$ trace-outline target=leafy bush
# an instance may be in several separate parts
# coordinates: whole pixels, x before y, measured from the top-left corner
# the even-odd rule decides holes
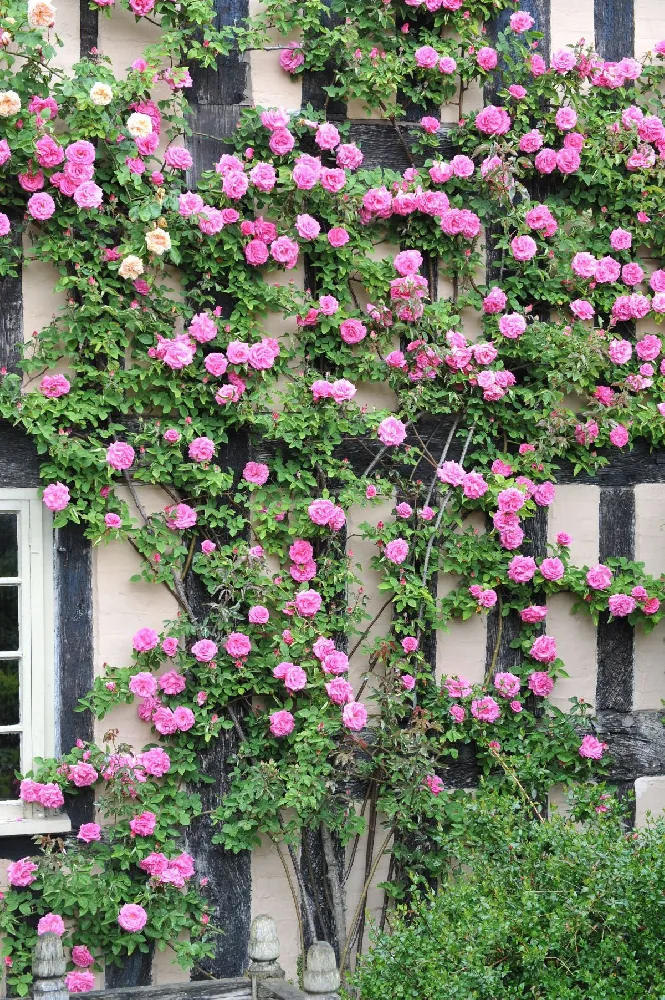
[[[539,823],[519,813],[512,817],[497,807],[495,828],[486,821],[486,844],[467,847],[439,892],[421,891],[412,906],[399,908],[389,933],[378,933],[354,980],[362,1000],[511,1000],[521,998],[556,1000],[626,1000],[665,996],[665,945],[662,929],[665,900],[665,819],[650,823],[642,830],[627,833],[612,810],[581,823],[559,816]]]

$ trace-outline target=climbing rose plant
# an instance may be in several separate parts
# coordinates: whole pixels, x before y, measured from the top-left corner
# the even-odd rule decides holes
[[[473,747],[486,787],[542,803],[552,783],[589,783],[589,815],[598,805],[608,755],[583,702],[563,713],[548,697],[565,669],[547,625],[547,596],[564,592],[595,620],[608,614],[650,631],[660,619],[664,583],[623,557],[578,567],[570,559],[571,536],[560,533],[544,558],[531,555],[532,519],[553,502],[559,463],[592,472],[638,441],[663,446],[665,361],[658,326],[665,311],[665,271],[645,261],[662,257],[665,127],[658,114],[665,42],[652,61],[605,63],[582,45],[555,53],[547,67],[529,14],[516,10],[492,47],[481,23],[504,4],[447,2],[395,8],[355,4],[343,29],[359,52],[337,56],[332,97],[399,92],[423,102],[455,98],[473,78],[492,85],[493,103],[465,117],[445,137],[438,118],[426,114],[408,142],[408,170],[367,169],[345,126],[310,110],[247,109],[216,164],[193,183],[186,98],[192,64],[210,65],[230,44],[206,2],[129,4],[136,15],[161,19],[163,38],[118,81],[101,54],[79,62],[68,75],[50,66],[57,47],[56,11],[44,0],[9,8],[0,25],[1,274],[41,261],[54,266],[66,305],[26,346],[19,375],[6,374],[0,392],[0,413],[32,436],[42,457],[43,499],[58,527],[74,520],[96,544],[123,539],[142,557],[139,578],[168,588],[179,609],[174,622],[147,621],[127,643],[129,664],[107,665],[84,703],[100,720],[119,704],[134,704],[145,729],[145,746],[127,747],[115,730],[36,766],[21,782],[21,799],[55,810],[82,788],[94,788],[100,815],[63,840],[46,838],[41,853],[12,863],[0,917],[11,989],[28,992],[30,952],[39,933],[55,930],[71,948],[70,991],[91,989],[93,968],[173,943],[185,965],[210,957],[215,920],[180,834],[203,813],[204,755],[221,741],[229,749],[229,790],[211,811],[215,841],[236,852],[271,838],[289,875],[303,938],[316,930],[299,847],[306,831],[320,831],[334,913],[331,934],[345,963],[361,922],[363,899],[349,920],[335,846],[353,844],[381,813],[387,834],[380,845],[369,839],[366,889],[384,852],[392,851],[386,891],[400,897],[409,873],[431,878],[447,869],[450,834],[470,823],[466,792],[453,788],[447,767],[465,745]],[[500,628],[485,682],[472,684],[453,661],[436,677],[428,650],[433,632],[497,608]],[[318,68],[331,38],[313,1],[298,11],[270,3],[261,19],[234,32],[242,42],[269,28],[302,28],[307,45],[282,50],[284,72]],[[504,619],[518,621],[513,669],[496,671]],[[388,389],[393,403],[380,411],[360,402],[372,382]],[[163,490],[163,508],[148,507],[145,486]],[[367,612],[369,585],[383,597],[381,612]],[[456,581],[440,596],[433,586],[440,572]],[[155,80],[169,84],[169,99],[154,100]],[[373,545],[370,561],[353,554],[358,545]],[[487,248],[492,251],[490,277],[481,269]],[[359,787],[368,789],[361,810],[353,803]]]

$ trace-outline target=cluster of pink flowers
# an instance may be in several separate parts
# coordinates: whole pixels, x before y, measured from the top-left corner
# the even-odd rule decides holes
[[[58,784],[53,782],[45,783],[36,782],[28,778],[23,778],[20,784],[20,799],[27,803],[38,803],[45,808],[54,809],[61,808],[64,804],[64,796],[62,790]],[[94,775],[91,781],[84,781],[83,784],[92,784],[98,777],[97,772],[91,769]],[[72,778],[75,784],[79,783]]]
[[[332,500],[324,498],[316,498],[308,506],[308,515],[311,522],[318,526],[326,526],[330,528],[334,531],[338,531],[342,529],[346,522],[346,514],[341,506],[334,504]]]

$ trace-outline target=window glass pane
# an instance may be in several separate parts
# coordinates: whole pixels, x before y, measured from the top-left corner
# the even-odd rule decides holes
[[[20,770],[20,734],[0,734],[0,800],[19,799],[19,782],[16,778],[14,772]]]
[[[13,651],[19,648],[18,594],[18,586],[0,586],[0,651]]]
[[[19,680],[19,659],[5,660],[0,659],[0,726],[8,726],[17,725],[20,721]]]
[[[18,554],[17,531],[17,514],[10,512],[0,512],[0,577],[18,577]]]

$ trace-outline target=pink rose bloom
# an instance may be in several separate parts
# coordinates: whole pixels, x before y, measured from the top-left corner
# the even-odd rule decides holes
[[[438,796],[444,788],[444,782],[438,775],[427,775],[424,782],[430,791],[434,796]]]
[[[547,147],[541,149],[537,154],[534,161],[534,165],[540,174],[549,174],[553,172],[557,165],[557,155],[555,151]]]
[[[309,215],[304,214],[296,216],[296,228],[299,235],[302,239],[308,240],[315,239],[319,234],[321,229],[320,225],[316,219]]]
[[[490,71],[496,67],[498,60],[498,56],[496,50],[486,46],[479,49],[476,54],[476,61],[480,68],[486,71]]]
[[[81,945],[77,945],[72,948],[71,957],[74,964],[82,968],[86,968],[93,964],[94,964],[94,957],[86,946]]]
[[[536,623],[544,620],[547,614],[547,606],[542,606],[533,605],[521,610],[519,613],[522,620],[527,623]]]
[[[638,264],[633,262],[623,266],[621,270],[621,277],[624,283],[630,286],[634,286],[640,283],[643,279],[644,275],[644,271]]]
[[[615,250],[623,250],[630,249],[632,242],[632,237],[630,233],[625,230],[620,228],[615,228],[610,235],[610,241],[611,247]]]
[[[151,719],[157,731],[162,735],[168,735],[176,732],[178,727],[172,709],[159,705],[152,714]],[[144,705],[146,709],[154,707],[148,700]]]
[[[286,269],[292,269],[296,265],[299,251],[299,247],[297,243],[285,236],[282,236],[273,241],[270,246],[270,251],[271,255],[276,262],[285,264]]]
[[[333,649],[324,656],[322,662],[322,666],[325,673],[339,674],[345,672],[349,667],[349,662],[347,654],[342,651]]]
[[[462,676],[456,677],[446,677],[443,682],[450,698],[461,698],[470,696],[472,692],[472,683]]]
[[[616,364],[623,364],[630,360],[632,353],[632,345],[629,341],[623,340],[611,340],[609,346],[608,351],[610,359]]]
[[[355,344],[361,342],[365,337],[367,333],[367,328],[358,319],[350,318],[343,321],[340,325],[340,334],[345,343],[350,344]]]
[[[70,766],[68,778],[77,787],[86,787],[92,785],[99,777],[98,773],[92,765],[84,761]]]
[[[510,672],[498,672],[494,678],[494,685],[499,693],[504,697],[508,698],[512,698],[519,693],[520,687],[520,678]]]
[[[295,722],[293,715],[289,711],[281,710],[270,715],[270,730],[272,734],[277,737],[281,737],[289,735],[294,730]]]
[[[576,64],[576,58],[574,54],[567,50],[564,49],[553,52],[551,59],[551,65],[559,74],[565,74],[574,68]]]
[[[571,267],[575,274],[580,277],[589,278],[594,277],[598,266],[598,262],[594,256],[586,252],[577,252],[574,256],[571,262]]]
[[[414,652],[418,649],[419,643],[416,638],[411,636],[407,636],[402,639],[401,642],[402,647],[405,653],[409,653]]]
[[[525,318],[517,313],[509,313],[500,317],[499,322],[499,330],[502,335],[509,339],[517,339],[523,334],[526,329],[527,324]]]
[[[349,144],[341,144],[336,151],[336,161],[339,167],[353,170],[358,168],[362,164],[364,157],[361,151],[353,142]]]
[[[157,819],[156,815],[151,812],[145,812],[133,818],[129,824],[131,832],[134,836],[149,836],[154,832]]]
[[[530,674],[528,681],[528,687],[536,696],[543,697],[547,697],[553,689],[554,685],[554,681],[547,672],[537,671]]]
[[[214,339],[217,334],[217,326],[213,320],[206,312],[202,312],[194,315],[187,330],[190,336],[199,343],[206,343]]]
[[[190,458],[198,462],[207,462],[213,457],[215,450],[215,446],[213,441],[206,437],[200,437],[193,440],[189,446],[188,453]]]
[[[67,394],[70,390],[70,382],[63,374],[57,374],[52,376],[44,376],[40,383],[39,388],[40,392],[46,397],[51,398],[58,398],[63,395]]]
[[[295,597],[295,604],[298,614],[304,617],[312,617],[316,615],[320,609],[322,604],[322,599],[319,593],[311,589],[298,592]]]
[[[114,529],[121,527],[122,521],[119,515],[111,512],[105,515],[104,520],[106,527]]]
[[[201,639],[194,644],[191,649],[192,656],[193,654],[198,662],[211,662],[218,652],[218,648],[216,644],[210,640],[206,639]]]
[[[536,504],[539,506],[545,507],[551,505],[555,497],[555,488],[553,483],[545,482],[538,485],[533,491],[533,498]]]
[[[387,543],[384,552],[386,558],[391,562],[398,564],[403,563],[408,554],[409,548],[408,543],[402,539],[396,539]]]
[[[439,60],[439,56],[435,49],[431,46],[423,46],[415,50],[414,57],[416,64],[419,68],[430,69],[436,67]]]
[[[543,146],[543,138],[538,129],[533,129],[520,138],[519,151],[529,153],[536,152]]]
[[[473,161],[470,157],[460,154],[456,154],[452,159],[450,163],[454,176],[455,176],[465,179],[471,177],[473,174],[475,169]]]
[[[132,933],[138,932],[143,929],[147,922],[147,914],[143,907],[137,904],[125,904],[120,910],[117,917],[117,921],[121,928],[126,931]]]
[[[177,430],[173,428],[168,428],[164,433],[164,439],[167,443],[172,444],[177,443],[180,439],[180,434]]]
[[[320,526],[328,525],[335,512],[335,505],[331,500],[320,498],[313,501],[308,507],[308,514],[311,521]]]
[[[320,148],[326,150],[333,150],[340,142],[340,134],[337,128],[332,124],[328,122],[324,122],[319,125],[315,134],[315,143]]]
[[[628,430],[622,425],[616,425],[611,431],[609,437],[610,442],[617,447],[622,448],[628,443],[629,437]]]
[[[477,129],[485,134],[494,135],[503,135],[510,129],[511,123],[511,119],[505,109],[490,105],[481,110],[475,117],[475,124]]]
[[[235,658],[241,658],[247,656],[251,650],[251,641],[247,636],[239,632],[232,632],[227,638],[225,642],[225,649],[228,654]]]
[[[425,116],[420,120],[420,124],[424,131],[430,134],[435,134],[439,130],[440,124],[439,119],[429,116]]]
[[[327,316],[330,316],[335,314],[339,307],[337,299],[332,296],[327,295],[325,296],[321,296],[319,300],[319,308],[322,313]]]
[[[218,352],[214,352],[207,355],[204,360],[204,365],[207,371],[215,377],[220,377],[226,372],[228,365],[227,359],[224,354]]]
[[[459,463],[447,461],[441,464],[436,473],[438,478],[443,482],[453,486],[458,486],[462,484],[467,474]]]
[[[455,722],[460,723],[465,720],[466,714],[466,710],[460,705],[454,704],[449,708],[449,713]]]
[[[588,585],[595,590],[606,590],[611,584],[613,576],[612,571],[606,566],[602,564],[598,564],[593,566],[587,571],[586,578]]]
[[[173,715],[176,726],[179,731],[185,732],[191,729],[195,723],[195,717],[193,711],[189,708],[185,706],[179,706],[175,708]]]
[[[540,572],[544,579],[551,581],[556,581],[562,579],[565,573],[565,569],[564,565],[560,559],[556,558],[547,558],[542,561],[539,567]]]
[[[415,687],[416,683],[416,678],[409,674],[403,674],[400,679],[401,684],[404,689],[408,691],[412,691]]]
[[[499,288],[494,286],[483,300],[483,311],[488,314],[495,314],[503,311],[507,302],[507,298],[504,292]]]
[[[577,114],[574,109],[568,106],[563,106],[556,111],[555,121],[556,127],[563,131],[567,131],[574,128],[577,122]]]
[[[269,476],[269,467],[262,463],[248,462],[243,469],[243,479],[251,484],[261,485],[265,484]]]
[[[343,246],[348,242],[350,238],[347,230],[342,227],[333,227],[327,234],[327,238],[330,245],[335,248],[339,248]]]
[[[349,729],[355,731],[361,730],[365,727],[368,717],[366,707],[360,702],[351,701],[345,705],[342,711],[342,721],[344,726]]]
[[[529,655],[540,662],[547,663],[553,662],[556,658],[556,642],[554,637],[543,635],[536,638],[531,647]]]
[[[607,745],[602,743],[595,737],[591,735],[585,735],[579,748],[579,755],[585,758],[599,760],[602,758],[603,752]]]
[[[301,43],[292,41],[280,52],[279,61],[280,67],[286,72],[293,74],[304,62],[304,56]]]
[[[405,250],[396,255],[393,262],[395,269],[400,276],[405,276],[417,273],[422,265],[423,261],[422,254],[417,250]]]
[[[518,11],[511,14],[509,23],[512,30],[517,33],[522,33],[531,29],[535,22],[533,17],[527,11]]]
[[[92,209],[97,208],[102,204],[103,198],[103,190],[91,180],[80,184],[76,189],[73,196],[75,202],[80,209]]]
[[[178,647],[178,640],[174,637],[167,637],[162,642],[161,647],[165,655],[172,658],[177,653]]]
[[[308,541],[301,539],[296,539],[289,548],[289,556],[292,561],[299,564],[304,564],[313,559],[314,553],[313,547]]]
[[[265,193],[270,192],[276,184],[277,177],[274,167],[268,163],[257,163],[252,169],[249,174],[250,181],[257,189]]]
[[[41,192],[32,195],[27,203],[27,209],[32,218],[38,221],[44,221],[49,219],[55,212],[55,203],[52,197],[46,193]]]
[[[94,989],[95,983],[95,977],[93,973],[88,971],[75,969],[67,973],[65,977],[65,985],[70,993],[85,993]],[[109,0],[94,0],[99,5],[105,5]]]
[[[636,602],[633,597],[623,594],[618,594],[609,596],[608,605],[610,613],[615,617],[624,617],[629,615],[636,609]]]
[[[106,457],[107,463],[113,468],[117,470],[126,470],[130,468],[133,463],[135,456],[135,452],[133,448],[125,442],[112,442],[107,450]]]
[[[36,782],[29,778],[21,779],[20,788],[20,797],[22,801],[29,803],[39,802],[39,792],[42,787],[40,783]]]
[[[136,762],[150,775],[156,777],[161,777],[169,771],[171,762],[167,753],[160,748],[156,747],[139,755]]]
[[[150,628],[144,627],[135,633],[132,640],[133,648],[139,652],[147,652],[153,649],[158,645],[159,639],[157,632]]]
[[[85,843],[89,843],[101,840],[101,827],[95,823],[87,823],[80,826],[77,838]]]
[[[537,251],[537,245],[531,236],[523,235],[514,238],[511,242],[511,251],[514,258],[519,261],[527,261],[533,258]]]
[[[621,272],[621,267],[620,263],[610,256],[604,256],[597,264],[595,275],[595,280],[600,283],[613,283],[617,281]]]
[[[394,417],[386,417],[379,425],[377,429],[378,436],[384,446],[398,446],[406,439],[406,425],[400,420]]]
[[[268,623],[270,615],[268,609],[262,606],[257,606],[250,607],[248,614],[248,622],[256,624],[263,624]]]
[[[65,926],[62,917],[53,913],[49,913],[40,918],[37,929],[37,934],[40,936],[46,933],[53,933],[60,937],[65,933]]]
[[[564,532],[557,533],[556,540],[557,544],[563,547],[567,547],[571,544],[573,539],[569,534]]]
[[[36,879],[35,873],[38,869],[38,865],[33,862],[30,858],[26,857],[9,864],[6,874],[8,884],[15,887],[25,887],[33,883]]]
[[[58,512],[64,510],[68,505],[70,501],[70,494],[67,486],[59,482],[47,485],[44,490],[42,499],[45,506],[53,512]]]
[[[585,321],[591,320],[595,314],[595,311],[591,303],[586,300],[578,299],[571,302],[570,305],[571,312],[579,319]]]
[[[464,496],[471,499],[476,499],[482,497],[489,487],[483,477],[480,473],[471,472],[465,474],[462,483]]]
[[[646,361],[653,361],[658,357],[662,349],[662,343],[659,337],[651,334],[647,334],[636,344],[636,353],[641,360]]]
[[[497,459],[492,462],[491,471],[493,474],[505,477],[511,476],[513,471],[512,466],[504,462],[500,459]]]
[[[4,237],[10,233],[11,229],[11,224],[8,216],[4,213],[0,212],[0,236]]]
[[[170,670],[159,677],[158,680],[159,688],[167,695],[175,695],[180,693],[186,688],[186,681],[183,675],[174,670]]]
[[[516,556],[511,560],[508,569],[508,578],[514,582],[521,583],[527,582],[532,579],[536,571],[536,564],[532,557]]]
[[[245,246],[244,251],[245,256],[248,263],[254,266],[259,266],[263,264],[268,260],[269,254],[269,250],[267,245],[264,241],[257,239],[253,239]]]
[[[495,699],[490,696],[486,696],[482,698],[473,700],[471,706],[471,712],[472,716],[480,721],[491,723],[495,722],[500,716],[500,708]]]
[[[520,85],[516,84],[512,84],[507,88],[509,94],[514,98],[518,100],[522,99],[526,96],[527,92],[526,88]],[[502,162],[496,158],[498,161],[497,166]]]

